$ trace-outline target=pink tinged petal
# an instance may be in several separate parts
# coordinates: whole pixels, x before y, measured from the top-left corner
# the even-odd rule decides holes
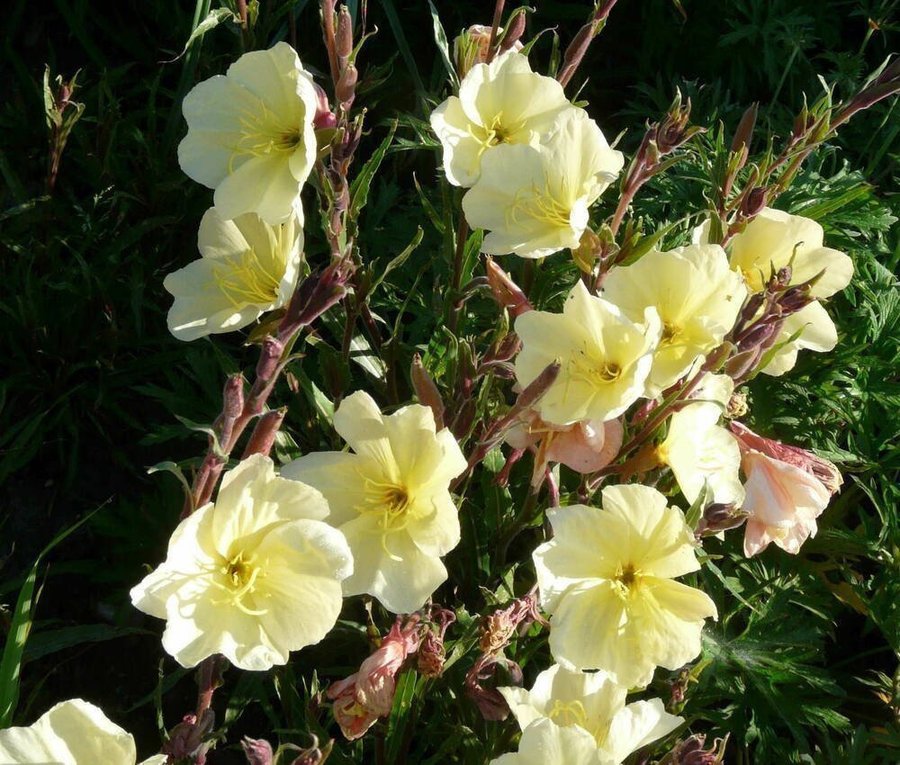
[[[752,518],[773,526],[788,527],[800,520],[810,520],[816,518],[827,507],[831,494],[820,481],[799,468],[782,461],[773,459],[755,451],[749,451],[743,455],[743,467],[747,477],[744,509]]]
[[[769,527],[764,523],[749,518],[745,525],[745,531],[743,551],[746,557],[751,557],[763,551],[772,542],[772,538],[769,533]]]
[[[216,188],[214,196],[215,205],[223,217],[232,218],[245,213],[254,212],[267,222],[273,224],[282,223],[297,215],[301,183],[292,174],[289,162],[283,155],[253,156],[231,172]]]
[[[392,613],[410,613],[420,608],[433,593],[447,578],[447,571],[439,557],[423,553],[404,529],[387,534],[374,514],[366,514],[341,526],[353,553],[355,571],[343,584],[345,597],[367,593],[379,600]]]
[[[330,511],[328,518],[331,524],[338,526],[358,516],[360,507],[364,507],[368,493],[360,468],[366,463],[366,459],[358,455],[345,452],[315,452],[303,456],[281,467],[282,476],[312,486],[322,493],[327,501]]]

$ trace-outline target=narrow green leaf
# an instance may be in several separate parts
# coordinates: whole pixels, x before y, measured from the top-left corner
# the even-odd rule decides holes
[[[178,60],[184,56],[192,46],[194,42],[216,27],[224,21],[229,19],[236,23],[240,23],[240,18],[229,9],[223,7],[210,10],[206,17],[194,28],[181,52],[176,57],[162,63],[172,63]]]
[[[388,134],[363,167],[358,175],[351,184],[351,198],[349,208],[349,217],[354,220],[367,203],[369,190],[374,177],[383,160],[385,155],[393,140],[397,125],[396,119],[391,125]]]
[[[450,55],[450,51],[447,37],[438,13],[432,0],[428,0],[432,21],[434,38],[443,62],[448,74],[451,85],[454,91],[458,90],[459,86],[459,82],[458,75]]]

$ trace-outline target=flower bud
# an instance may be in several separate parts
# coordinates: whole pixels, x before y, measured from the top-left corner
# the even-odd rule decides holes
[[[755,187],[744,198],[741,204],[741,214],[746,218],[752,218],[759,214],[766,206],[768,201],[768,191],[763,187]]]
[[[746,519],[746,514],[741,512],[733,503],[712,503],[706,507],[696,530],[697,537],[714,535],[740,526]]]
[[[337,123],[336,117],[330,107],[327,95],[323,88],[314,83],[317,99],[317,105],[316,112],[313,123],[316,130],[321,130],[335,127]]]
[[[349,64],[340,77],[336,87],[336,96],[341,105],[345,110],[349,108],[352,103],[355,96],[355,91],[358,79],[358,73],[357,69],[353,64]]]
[[[453,42],[453,56],[459,76],[461,80],[475,64],[483,63],[487,60],[491,31],[491,26],[476,24],[461,32]],[[498,35],[502,30],[498,28]]]
[[[513,14],[511,18],[507,29],[503,35],[500,45],[500,52],[504,52],[512,49],[521,50],[523,46],[520,40],[525,31],[526,25],[526,15],[524,10]]]
[[[487,256],[485,266],[489,286],[495,299],[501,306],[505,307],[514,318],[532,309],[532,305],[525,294],[506,272],[491,258]]]
[[[241,741],[241,745],[243,749],[249,765],[272,765],[274,757],[273,748],[266,740],[256,740],[245,736]]]
[[[351,14],[346,6],[342,5],[339,10],[335,40],[335,51],[338,56],[341,69],[343,70],[353,50],[353,24]]]
[[[264,413],[258,421],[249,440],[243,455],[243,460],[253,454],[268,456],[275,442],[276,438],[287,412],[286,407]]]
[[[413,357],[410,374],[414,391],[420,403],[430,408],[434,417],[436,429],[440,430],[444,425],[444,415],[445,407],[440,393],[435,383],[422,363],[420,355],[416,352]]]
[[[273,377],[280,362],[284,349],[283,343],[274,337],[268,336],[263,342],[259,358],[256,369],[256,376],[258,380],[268,381]]]
[[[754,103],[746,109],[739,123],[734,136],[731,147],[731,152],[735,153],[739,152],[743,149],[749,147],[755,127],[758,110],[758,104]]]

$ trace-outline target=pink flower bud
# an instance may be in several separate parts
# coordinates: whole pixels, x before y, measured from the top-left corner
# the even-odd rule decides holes
[[[317,107],[313,123],[316,130],[336,127],[337,122],[336,117],[330,107],[327,95],[323,88],[316,84],[314,84],[317,100]]]
[[[488,283],[495,299],[498,303],[509,311],[510,315],[514,318],[525,312],[532,310],[532,306],[524,293],[512,279],[492,258],[488,257],[486,261],[486,268]]]

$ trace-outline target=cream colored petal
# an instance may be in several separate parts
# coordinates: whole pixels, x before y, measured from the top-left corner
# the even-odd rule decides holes
[[[648,662],[674,671],[698,656],[701,651],[701,632],[705,618],[717,618],[717,609],[710,597],[700,590],[669,579],[646,578],[643,583],[643,590],[630,602],[628,631],[639,641],[641,652]]]
[[[298,127],[303,116],[302,102],[298,93],[298,81],[301,77],[302,66],[296,52],[286,42],[281,42],[267,50],[252,51],[244,54],[227,69],[227,77],[245,88],[266,104],[267,108],[283,119],[292,118]],[[315,101],[313,100],[311,109],[315,110]],[[309,84],[304,76],[303,82]]]
[[[383,416],[378,406],[369,394],[363,391],[356,391],[341,402],[334,414],[334,428],[356,453],[369,457],[384,465],[396,465],[394,459]]]
[[[218,259],[223,259],[236,256],[246,252],[248,248],[259,249],[261,243],[256,241],[251,245],[241,228],[246,228],[250,220],[260,220],[255,216],[243,216],[234,220],[228,220],[222,217],[219,211],[214,207],[207,210],[201,220],[198,232],[198,248],[203,258]],[[268,237],[264,241],[268,247]],[[237,226],[240,220],[242,227]]]
[[[417,498],[414,506],[406,511],[411,516],[406,529],[416,545],[423,553],[432,556],[444,556],[460,543],[460,526],[457,508],[448,491],[433,493],[426,497]]]
[[[577,726],[561,727],[546,719],[534,722],[525,729],[520,740],[517,759],[501,759],[494,761],[502,765],[568,765],[601,765],[596,742],[591,734]]]
[[[459,99],[455,96],[451,96],[436,108],[430,116],[430,125],[441,142],[443,151],[443,166],[447,179],[451,184],[467,188],[472,186],[479,179],[481,159],[485,146],[473,135],[470,122],[463,111]]]
[[[604,582],[575,586],[565,592],[551,618],[550,649],[554,660],[568,668],[577,670],[601,668],[615,676],[618,682],[631,685],[629,675],[623,683],[622,676],[633,670],[632,674],[643,676],[648,668],[638,664],[640,657],[636,646],[626,633],[622,632],[627,620],[623,601],[610,582]]]
[[[646,701],[638,701],[626,706],[613,717],[607,736],[602,745],[602,750],[612,760],[617,763],[624,761],[626,757],[642,747],[671,733],[684,723],[684,718],[666,713],[663,702],[657,698]]]
[[[359,470],[360,466],[366,462],[365,458],[346,452],[315,452],[303,456],[281,467],[282,476],[312,486],[322,493],[327,501],[330,511],[328,517],[329,523],[338,526],[356,517],[359,513],[358,508],[364,506],[367,495],[364,479]]]
[[[744,495],[739,476],[741,458],[738,443],[726,428],[710,424],[706,414],[716,405],[706,404],[693,404],[674,414],[663,450],[666,462],[671,468],[686,499],[691,503],[695,502],[706,484],[711,494],[712,500],[716,502],[740,504]]]
[[[180,522],[170,537],[166,561],[130,590],[130,597],[134,606],[144,612],[158,618],[166,618],[168,600],[176,594],[182,583],[184,577],[199,576],[218,563],[218,558],[211,532],[214,508],[214,504],[206,504]]]
[[[266,611],[258,619],[269,642],[287,651],[294,651],[322,640],[335,624],[342,606],[342,581],[352,573],[353,563],[351,551],[342,533],[319,520],[297,520],[277,528],[265,536],[255,554],[266,563],[264,576],[259,585],[262,595],[261,604]]]
[[[827,352],[833,350],[838,340],[836,328],[833,321],[821,303],[814,301],[786,319],[783,327],[781,336],[786,338],[801,330],[800,334],[794,342],[801,349],[807,349],[819,352]]]
[[[233,218],[244,213],[255,212],[266,222],[274,224],[282,223],[296,215],[302,215],[299,200],[301,183],[292,174],[289,161],[278,154],[253,157],[242,164],[224,178],[216,188],[214,197],[215,205],[224,218]]]
[[[558,665],[552,667],[539,674],[530,693],[536,706],[559,725],[577,724],[595,734],[605,730],[616,713],[624,707],[628,688],[618,685],[609,674],[603,671],[591,672],[574,671]]]
[[[761,369],[761,372],[770,376],[780,376],[791,370],[796,365],[799,349],[795,343],[790,343],[777,350],[769,362],[765,367]]]
[[[349,596],[367,593],[379,600],[385,608],[394,613],[410,613],[420,608],[447,577],[446,568],[438,557],[423,553],[404,530],[385,534],[374,514],[366,514],[341,526],[353,553],[355,573],[344,582],[344,595]]]
[[[523,730],[533,722],[547,716],[544,705],[536,706],[536,701],[531,693],[523,688],[511,687],[500,687],[496,688],[504,698],[521,730]]]
[[[141,762],[140,765],[165,765],[168,759],[168,755],[161,754],[159,755],[155,755]]]
[[[443,428],[439,435],[435,433],[435,424],[432,410],[426,406],[414,404],[402,408],[383,419],[385,432],[390,442],[391,450],[399,471],[409,489],[414,493],[431,486],[446,488],[450,480],[466,469],[467,461],[449,430]]]
[[[807,281],[823,270],[825,271],[812,288],[811,293],[815,298],[826,298],[847,287],[851,280],[854,272],[853,262],[849,256],[842,252],[826,247],[817,247],[805,250],[795,258],[792,275],[792,283],[798,284]]]
[[[81,699],[74,699],[59,703],[46,712],[30,727],[12,727],[0,731],[0,761],[7,765],[51,763],[58,762],[67,765],[134,765],[136,757],[134,740],[131,735],[109,720],[100,708]]]
[[[604,511],[581,505],[574,505],[563,508],[547,510],[547,516],[554,530],[554,538],[534,550],[533,556],[538,582],[542,607],[551,613],[558,608],[560,599],[569,589],[586,581],[594,583],[614,575],[620,559],[620,550],[616,548],[624,541],[617,536],[618,524],[611,528]]]

